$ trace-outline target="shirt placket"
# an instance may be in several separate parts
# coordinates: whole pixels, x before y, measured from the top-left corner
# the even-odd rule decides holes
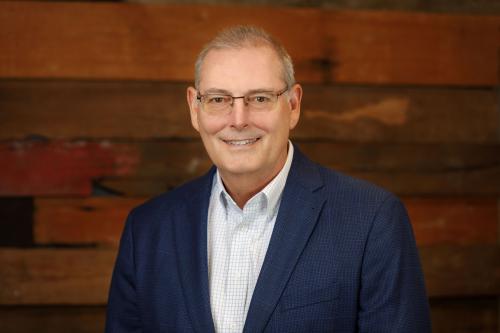
[[[236,224],[232,233],[229,258],[229,267],[227,273],[227,277],[225,307],[224,332],[229,333],[242,332],[246,315],[246,308],[248,292],[250,265],[250,254],[249,223],[251,218],[245,209],[245,211],[232,214],[231,220]]]

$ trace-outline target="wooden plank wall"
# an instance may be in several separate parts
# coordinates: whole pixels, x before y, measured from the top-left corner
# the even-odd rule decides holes
[[[127,212],[144,200],[205,172],[211,165],[195,132],[190,128],[184,91],[193,79],[193,62],[200,47],[222,27],[240,22],[261,25],[282,40],[295,60],[298,81],[304,84],[304,108],[300,125],[293,134],[294,141],[314,160],[342,171],[375,182],[402,196],[411,217],[424,267],[435,332],[499,332],[500,129],[499,74],[500,16],[483,16],[377,11],[353,11],[306,7],[271,7],[224,5],[156,5],[116,3],[0,2],[0,267],[0,332],[102,332],[108,285],[119,237]]]

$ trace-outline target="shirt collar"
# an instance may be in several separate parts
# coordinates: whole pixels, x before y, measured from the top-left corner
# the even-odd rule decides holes
[[[293,145],[289,139],[288,144],[288,149],[286,162],[280,171],[270,183],[266,185],[266,187],[252,197],[249,201],[262,194],[267,201],[267,215],[270,216],[279,208],[280,201],[291,166],[293,158],[294,150]],[[224,186],[218,170],[216,171],[213,188],[212,190],[226,209],[229,201],[237,207],[235,202],[227,192]]]

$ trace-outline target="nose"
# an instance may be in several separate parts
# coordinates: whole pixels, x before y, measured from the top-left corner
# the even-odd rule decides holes
[[[248,126],[249,119],[249,113],[243,99],[234,99],[233,102],[232,109],[230,115],[230,126],[238,130],[242,130]]]

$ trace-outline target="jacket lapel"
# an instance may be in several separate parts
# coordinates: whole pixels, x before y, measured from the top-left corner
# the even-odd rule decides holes
[[[324,203],[324,199],[321,195],[322,182],[316,165],[309,161],[299,150],[295,149],[292,165],[283,194],[276,222],[265,259],[253,295],[245,324],[244,332],[262,332],[266,325],[279,300],[293,270],[316,224],[321,209]]]
[[[208,275],[207,242],[207,218],[214,168],[209,173],[197,181],[191,184],[193,187],[183,200],[186,202],[185,211],[178,215],[175,224],[175,229],[177,257],[183,293],[188,311],[195,332],[210,333],[215,331],[212,318],[210,306]]]

